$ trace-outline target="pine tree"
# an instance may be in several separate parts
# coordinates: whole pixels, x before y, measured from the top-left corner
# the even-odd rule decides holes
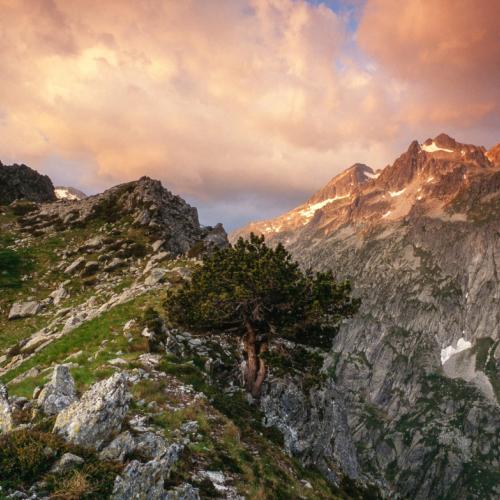
[[[280,244],[273,248],[267,246],[263,238],[252,234],[248,240],[240,238],[234,246],[216,251],[205,258],[203,264],[194,271],[191,281],[169,295],[166,301],[167,314],[174,324],[197,331],[229,331],[242,336],[246,360],[245,383],[247,389],[254,397],[258,397],[266,374],[266,366],[262,356],[274,336],[293,336],[300,342],[315,345],[327,345],[335,333],[341,320],[354,314],[359,306],[359,300],[352,298],[349,281],[336,282],[331,272],[317,273],[303,272],[285,248]]]

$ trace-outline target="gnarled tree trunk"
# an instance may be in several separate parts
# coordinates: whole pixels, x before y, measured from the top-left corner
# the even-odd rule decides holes
[[[246,364],[246,368],[244,376],[246,389],[253,397],[258,398],[260,394],[261,387],[265,379],[266,373],[266,366],[264,360],[260,357],[267,349],[267,343],[264,342],[260,343],[257,339],[257,335],[253,326],[248,320],[245,324],[246,328],[246,332],[243,338],[244,348],[247,357]]]

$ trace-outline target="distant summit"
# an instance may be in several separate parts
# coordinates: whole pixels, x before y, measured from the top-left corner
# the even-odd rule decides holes
[[[57,186],[53,189],[55,190],[55,194],[58,200],[81,200],[87,197],[87,195],[81,191],[72,187]]]

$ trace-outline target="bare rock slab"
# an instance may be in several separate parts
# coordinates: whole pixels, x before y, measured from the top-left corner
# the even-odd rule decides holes
[[[128,387],[126,374],[122,373],[117,373],[109,378],[95,384],[86,392],[82,396],[81,400],[74,403],[59,413],[54,426],[53,432],[58,434],[69,442],[89,448],[101,449],[104,443],[121,430],[123,420],[128,410],[131,397]]]

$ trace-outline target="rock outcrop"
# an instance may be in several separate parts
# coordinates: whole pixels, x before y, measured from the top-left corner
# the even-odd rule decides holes
[[[125,373],[117,373],[111,377],[97,383],[82,395],[81,399],[63,410],[58,415],[54,427],[54,431],[68,441],[84,447],[99,449],[116,433],[120,431],[125,416],[129,408],[130,395],[127,385],[127,379]]]
[[[50,202],[56,200],[53,184],[48,176],[42,175],[25,165],[3,165],[0,161],[0,205],[5,204],[9,204],[19,199],[24,199],[36,202]]]
[[[42,306],[39,302],[35,301],[28,301],[26,302],[17,302],[12,305],[8,317],[9,320],[20,319],[32,316],[34,316],[39,313],[42,308]]]
[[[10,431],[13,429],[13,425],[12,410],[9,402],[7,389],[4,385],[0,384],[0,433],[5,433]]]
[[[75,384],[67,366],[63,365],[57,365],[54,369],[50,382],[43,388],[38,397],[38,404],[46,415],[56,415],[73,403],[77,398]]]

